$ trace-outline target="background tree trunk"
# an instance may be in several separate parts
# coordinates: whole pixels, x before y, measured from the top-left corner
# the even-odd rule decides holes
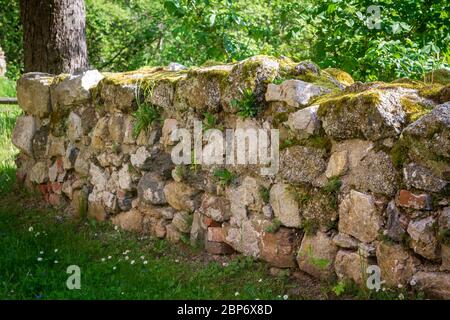
[[[25,72],[32,72],[37,71],[55,74],[64,73],[72,73],[87,69],[88,64],[86,40],[85,21],[85,9],[83,0],[20,0],[20,12],[24,33],[24,56]]]

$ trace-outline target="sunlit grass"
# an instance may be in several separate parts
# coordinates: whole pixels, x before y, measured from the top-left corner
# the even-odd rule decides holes
[[[16,118],[22,113],[18,106],[10,105],[0,105],[0,194],[2,194],[9,191],[14,180],[15,170],[16,167],[14,161],[15,157],[18,152],[17,148],[11,143],[11,136],[15,123]],[[15,97],[15,83],[5,78],[0,77],[0,97]]]

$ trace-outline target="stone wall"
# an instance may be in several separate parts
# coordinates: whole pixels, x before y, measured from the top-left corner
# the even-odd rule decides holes
[[[19,148],[17,179],[30,188],[38,190],[50,205],[66,209],[74,216],[110,221],[121,228],[176,242],[188,242],[216,255],[237,252],[264,260],[276,268],[297,268],[317,278],[328,281],[343,279],[365,285],[367,276],[365,266],[379,265],[384,286],[401,286],[424,291],[432,297],[450,298],[450,215],[448,182],[450,173],[450,86],[435,75],[433,84],[404,79],[388,83],[354,83],[349,75],[336,69],[321,70],[311,62],[295,63],[289,60],[258,56],[233,64],[187,68],[177,64],[116,74],[90,71],[77,75],[26,74],[17,82],[18,101],[25,114],[17,120],[12,142]],[[205,128],[277,128],[280,134],[279,172],[273,176],[262,176],[256,165],[174,165],[170,154],[176,144],[170,137],[175,128],[192,128],[195,120],[202,121]]]

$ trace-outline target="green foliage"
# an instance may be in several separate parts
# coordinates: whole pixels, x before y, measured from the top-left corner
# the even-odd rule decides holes
[[[329,259],[323,258],[319,258],[315,257],[313,250],[312,245],[309,245],[306,252],[308,259],[311,264],[319,269],[323,269],[321,270],[327,269],[331,262]]]
[[[344,281],[340,281],[334,286],[333,286],[332,290],[337,297],[341,296],[346,290],[346,283]]]
[[[133,134],[136,138],[142,130],[143,131],[147,130],[153,123],[161,120],[159,110],[155,107],[151,105],[147,104],[140,104],[138,109],[133,115],[136,120],[133,130]]]
[[[269,203],[270,199],[270,192],[269,188],[267,188],[263,186],[261,186],[259,190],[260,192],[261,197],[265,204]]]
[[[236,178],[236,176],[228,170],[226,169],[216,169],[213,174],[213,176],[221,185],[225,186],[231,184]]]
[[[281,221],[279,219],[275,218],[270,225],[265,228],[265,231],[269,233],[276,233],[278,231],[281,226]]]
[[[208,112],[206,112],[202,115],[204,115],[203,126],[203,130],[205,131],[211,129],[217,129],[221,130],[224,128],[220,125],[218,125],[218,121],[216,116],[215,115]]]
[[[335,209],[337,209],[338,205],[338,196],[342,183],[340,179],[341,178],[337,176],[329,179],[325,186],[323,187],[323,191],[327,193],[329,196],[330,206]]]
[[[237,110],[237,114],[244,119],[248,118],[252,118],[256,116],[258,114],[259,110],[255,95],[251,89],[246,89],[243,94],[242,98],[239,100],[234,99],[231,101],[231,105]]]
[[[308,219],[308,220],[303,221],[301,225],[300,224],[300,229],[301,229],[308,235],[312,235],[316,234],[319,228],[319,224],[316,220],[312,219]]]
[[[342,183],[339,177],[331,177],[323,188],[324,191],[330,194],[338,193],[342,184]]]

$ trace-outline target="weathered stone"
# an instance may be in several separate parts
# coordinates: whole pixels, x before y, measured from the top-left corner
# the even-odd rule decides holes
[[[192,222],[192,214],[191,216],[188,212],[182,211],[180,211],[175,213],[173,218],[172,223],[180,232],[185,233],[190,233],[191,226]]]
[[[118,184],[120,188],[121,189],[125,191],[132,191],[136,189],[136,186],[133,178],[129,168],[126,164],[118,171]]]
[[[67,136],[72,143],[76,143],[76,142],[80,141],[81,138],[83,134],[83,129],[80,116],[73,112],[69,113],[68,121]]]
[[[114,194],[110,192],[106,191],[102,193],[102,201],[105,207],[105,208],[108,212],[109,213],[116,213],[119,211],[118,200],[115,194]]]
[[[396,206],[393,199],[388,205],[386,211],[388,219],[387,222],[387,231],[386,235],[393,240],[397,241],[397,242],[401,241],[406,231],[404,225],[407,223],[406,219],[402,217],[400,212]]]
[[[92,132],[91,146],[94,150],[95,151],[100,151],[104,149],[108,140],[108,126],[109,118],[107,117],[103,117],[99,119]]]
[[[270,204],[269,205],[265,205],[262,209],[262,212],[264,216],[268,219],[273,219],[274,215],[273,209],[272,208]]]
[[[362,286],[366,277],[365,272],[369,264],[368,259],[359,255],[358,253],[350,251],[344,250],[339,250],[336,255],[334,266],[336,273],[339,279],[349,279]]]
[[[30,169],[32,170],[28,173],[28,177],[30,181],[38,184],[43,183],[48,181],[48,169],[46,163],[42,162],[38,162]]]
[[[408,188],[412,188],[412,187],[423,190],[433,192],[439,192],[445,188],[448,182],[434,175],[432,171],[422,166],[418,165],[414,163],[411,163],[403,168],[403,174],[405,183]]]
[[[337,151],[332,154],[328,163],[327,168],[325,174],[327,178],[335,177],[336,176],[340,176],[344,174],[348,168],[348,153],[347,149],[342,151]]]
[[[84,189],[74,190],[73,192],[71,204],[72,210],[74,217],[79,218],[81,217],[84,218],[86,217],[88,210],[88,195],[87,190]]]
[[[413,283],[415,288],[421,291],[425,292],[425,294],[432,298],[445,299],[447,300],[450,299],[450,274],[441,272],[417,272],[414,276],[411,282]]]
[[[255,218],[251,219],[242,220],[239,227],[229,227],[225,228],[226,237],[225,238],[226,243],[227,243],[237,251],[249,256],[259,257],[260,253],[260,249],[259,244],[264,228],[268,226],[269,222],[265,220],[261,220]]]
[[[416,266],[417,262],[401,245],[395,244],[389,244],[381,241],[376,248],[376,253],[378,265],[380,267],[382,280],[385,281],[386,285],[392,287],[397,287],[399,284],[404,286],[407,285],[416,271]]]
[[[361,138],[374,141],[385,138],[392,137],[397,137],[406,121],[406,114],[402,109],[401,99],[404,95],[414,93],[412,89],[397,88],[397,89],[377,91],[375,90],[370,90],[359,93],[349,93],[327,101],[321,104],[318,111],[319,118],[322,122],[323,128],[327,134],[337,140],[342,140],[356,138]]]
[[[205,249],[209,254],[218,255],[225,255],[230,254],[234,252],[233,248],[227,244],[222,242],[216,242],[206,241],[205,244]]]
[[[297,108],[301,106],[307,106],[311,98],[328,93],[332,90],[310,83],[299,80],[285,80],[282,84],[278,85],[274,84],[269,84],[265,96],[266,101],[282,101],[291,106]]]
[[[171,136],[172,132],[178,128],[178,121],[175,119],[165,119],[164,122],[162,129],[161,143],[166,147],[169,146],[176,144],[174,143],[176,142],[172,141]]]
[[[164,192],[164,182],[160,176],[156,173],[147,173],[142,177],[137,186],[138,196],[141,202],[149,204],[163,204],[167,203],[166,198]]]
[[[339,231],[352,236],[363,242],[370,242],[376,239],[382,224],[381,216],[376,207],[372,196],[352,190],[351,190],[349,195],[342,201],[339,207]]]
[[[117,111],[130,112],[136,108],[136,98],[138,95],[138,88],[136,84],[131,84],[111,83],[105,79],[100,82],[99,86],[100,90],[100,97],[103,101],[104,105],[108,111],[112,112]]]
[[[367,192],[372,192],[392,196],[395,194],[397,183],[397,174],[389,155],[382,151],[369,151],[366,157],[362,158],[356,166],[351,169],[347,176],[342,179],[344,190],[348,187],[352,186],[354,188],[360,191]]]
[[[225,232],[223,228],[221,227],[209,227],[207,230],[207,241],[214,242],[225,242]]]
[[[66,149],[65,156],[64,154],[63,161],[63,167],[67,170],[74,168],[75,163],[79,153],[79,149],[78,149],[74,146],[70,144],[69,144]]]
[[[186,184],[182,183],[174,182],[169,182],[164,188],[164,194],[167,201],[171,206],[177,210],[182,210],[192,212],[198,207],[199,203],[199,199],[197,199],[198,190],[197,190]]]
[[[322,232],[317,232],[317,235],[305,235],[302,241],[300,249],[297,256],[297,262],[301,270],[317,278],[324,280],[330,280],[334,277],[333,264],[338,248],[333,242],[332,239]]]
[[[93,184],[96,191],[101,191],[106,190],[107,185],[109,177],[106,171],[92,163],[90,166],[89,172],[90,178],[90,182]]]
[[[293,146],[283,151],[280,156],[280,172],[282,177],[291,183],[311,183],[317,179],[320,175],[324,173],[327,167],[327,163],[325,160],[325,151],[322,149],[313,148],[301,146]],[[299,168],[303,168],[300,171]]]
[[[358,241],[352,237],[347,235],[343,233],[339,233],[333,237],[333,243],[339,247],[346,249],[357,249],[358,247]]]
[[[89,149],[85,148],[83,148],[79,150],[78,155],[76,158],[74,165],[75,172],[81,175],[82,176],[87,176],[89,175],[90,163],[90,159],[91,155]]]
[[[295,257],[297,246],[300,239],[292,229],[285,228],[281,227],[276,233],[271,233],[265,232],[262,237],[260,246],[261,248],[261,253],[260,258],[273,266],[283,268],[294,267],[296,266]]]
[[[146,147],[142,146],[136,150],[136,153],[132,154],[130,158],[131,163],[136,169],[143,170],[147,170],[150,168],[152,160],[152,156],[150,152],[148,151]]]
[[[180,231],[172,224],[168,224],[167,226],[166,224],[166,239],[170,242],[174,243],[178,243],[181,239],[182,235]]]
[[[109,137],[113,142],[117,144],[121,144],[123,140],[124,134],[124,115],[121,113],[117,113],[112,114],[108,122]]]
[[[279,62],[275,58],[264,56],[255,56],[244,60],[234,65],[231,70],[225,82],[227,85],[224,93],[222,96],[222,105],[226,111],[237,112],[232,103],[233,99],[240,100],[244,92],[249,89],[252,91],[258,103],[264,103],[264,98],[267,88],[267,83],[271,83],[275,78],[278,73],[280,66]]]
[[[263,202],[260,191],[261,184],[256,179],[252,177],[246,176],[238,187],[233,187],[228,189],[226,193],[227,197],[230,202],[231,223],[234,224],[239,225],[242,220],[247,218],[248,213],[253,212],[258,213],[262,210]]]
[[[398,199],[398,204],[403,207],[411,208],[421,210],[431,210],[431,197],[427,194],[421,194],[417,195],[407,190],[400,190],[400,193]]]
[[[32,139],[32,152],[34,156],[34,159],[38,161],[45,161],[47,157],[47,153],[49,132],[50,131],[48,126],[41,126],[35,133],[33,138]]]
[[[415,252],[428,259],[433,260],[438,259],[438,244],[436,236],[434,231],[434,227],[436,220],[432,217],[428,217],[417,221],[411,221],[408,226],[407,231],[411,238],[411,247]]]
[[[313,106],[302,109],[290,114],[286,123],[289,128],[294,132],[301,135],[303,134],[310,135],[317,133],[320,129],[321,126],[317,116],[318,105],[313,105]]]
[[[197,246],[201,247],[205,244],[205,240],[206,236],[205,235],[207,226],[203,224],[202,217],[202,215],[196,211],[193,214],[192,224],[191,228],[190,237],[190,242],[192,246]]]
[[[279,219],[282,225],[289,227],[294,227],[299,228],[301,221],[298,204],[293,194],[289,189],[289,185],[280,183],[273,186],[270,191],[270,203],[273,209],[275,217]]]
[[[53,80],[52,76],[46,73],[32,72],[24,75],[17,81],[17,95],[18,103],[22,109],[28,114],[42,118],[46,116],[51,112],[50,93],[50,86]]]
[[[143,219],[141,214],[138,210],[134,209],[130,210],[131,211],[121,213],[113,217],[112,216],[111,222],[115,225],[116,225],[125,230],[138,232],[142,231],[143,223]]]
[[[21,116],[17,118],[16,123],[12,135],[12,141],[15,146],[21,151],[27,155],[33,158],[33,138],[36,132],[37,128],[35,120],[33,116]]]
[[[48,137],[48,144],[47,148],[46,155],[49,158],[55,157],[64,156],[66,151],[65,144],[65,138],[63,137],[56,137],[50,134]]]
[[[77,75],[70,75],[66,77],[61,81],[51,87],[51,99],[53,110],[65,112],[72,106],[81,104],[86,102],[91,98],[90,89],[96,86],[103,77],[97,70],[89,70]]]
[[[222,197],[215,196],[205,193],[202,198],[202,201],[199,210],[199,212],[209,217],[216,221],[222,222],[223,221],[227,221],[230,217],[231,212],[230,211],[230,204],[228,200]]]
[[[410,160],[431,170],[437,178],[446,180],[450,171],[450,165],[448,160],[450,157],[450,102],[433,107],[433,110],[405,128],[402,133],[401,144],[407,146],[407,155]]]

